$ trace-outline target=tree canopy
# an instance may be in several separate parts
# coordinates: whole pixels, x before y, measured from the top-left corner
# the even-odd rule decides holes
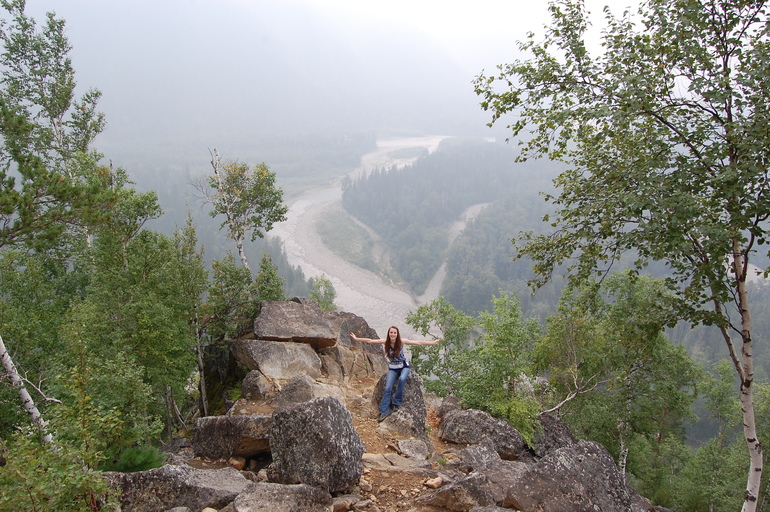
[[[588,42],[589,21],[582,1],[560,0],[549,5],[553,20],[541,43],[532,35],[520,48],[532,58],[500,66],[497,75],[481,74],[474,82],[484,108],[493,112],[493,122],[513,113],[512,134],[522,139],[522,158],[545,157],[566,162],[570,167],[555,180],[559,194],[548,198],[557,206],[552,233],[520,237],[519,250],[536,261],[537,284],[544,283],[563,262],[575,282],[606,273],[623,254],[634,252],[639,270],[649,261],[665,261],[669,269],[668,287],[674,294],[670,305],[678,318],[719,327],[741,383],[745,436],[751,455],[744,510],[756,509],[762,468],[761,448],[757,439],[752,400],[753,352],[750,299],[746,284],[754,272],[749,260],[766,241],[770,203],[767,174],[770,157],[769,73],[767,57],[770,41],[765,0],[647,0],[640,6],[637,23],[628,11],[618,18],[607,12],[601,51],[593,52]]]

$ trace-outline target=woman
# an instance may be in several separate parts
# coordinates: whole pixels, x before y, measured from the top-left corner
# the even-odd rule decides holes
[[[391,397],[393,384],[398,378],[398,386],[392,401],[393,410],[401,407],[405,383],[410,373],[410,367],[405,357],[403,345],[437,345],[440,341],[439,339],[419,341],[401,338],[399,329],[392,325],[388,331],[387,339],[380,338],[376,339],[358,337],[351,331],[350,336],[352,340],[370,344],[383,344],[386,357],[389,361],[389,370],[387,375],[385,387],[379,409],[379,415],[378,422],[382,421],[392,413],[391,404]]]

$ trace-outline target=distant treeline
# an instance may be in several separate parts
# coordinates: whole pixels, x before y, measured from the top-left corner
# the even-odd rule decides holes
[[[403,169],[379,169],[349,185],[342,196],[345,209],[381,235],[392,254],[392,265],[417,294],[421,294],[443,261],[448,258],[448,274],[442,293],[459,309],[471,314],[487,308],[492,295],[503,289],[510,290],[512,281],[521,279],[529,267],[512,261],[512,246],[509,240],[518,232],[538,225],[546,206],[539,193],[554,174],[554,165],[547,162],[516,164],[515,151],[509,146],[478,139],[447,139],[434,153],[421,157],[413,164]],[[465,231],[450,249],[449,244],[449,228],[471,205],[490,204]]]

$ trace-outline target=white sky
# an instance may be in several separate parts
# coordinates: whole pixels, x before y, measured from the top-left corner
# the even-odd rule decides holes
[[[98,146],[111,155],[119,151],[114,144],[129,148],[141,143],[162,148],[170,134],[222,145],[215,137],[229,140],[258,129],[279,131],[290,122],[347,117],[352,123],[370,116],[373,126],[392,125],[401,108],[425,120],[444,104],[442,119],[458,127],[476,127],[486,133],[489,116],[481,111],[470,82],[480,73],[494,74],[496,66],[519,59],[517,42],[525,41],[530,31],[540,40],[550,20],[547,0],[27,0],[27,13],[43,24],[47,10],[65,20],[79,85],[97,88],[104,94],[99,105],[110,123]],[[605,26],[602,9],[608,4],[616,16],[636,0],[584,0],[597,30]],[[387,116],[372,108],[366,91],[390,109]],[[287,75],[279,64],[297,62]],[[447,55],[460,66],[452,67]],[[338,54],[349,60],[337,62]],[[359,68],[343,66],[350,61]]]
[[[545,25],[551,23],[546,0],[298,0],[298,2],[327,13],[332,17],[350,20],[376,20],[384,24],[392,22],[408,25],[432,38],[449,52],[463,67],[476,73],[483,67],[489,69],[495,65],[509,61],[518,41],[525,41],[528,32],[542,35]],[[626,8],[638,6],[640,0],[585,0],[586,8],[592,15],[596,29],[603,27],[603,8],[608,5],[615,16],[620,16]],[[252,0],[227,0],[247,10],[257,10],[259,3]],[[197,0],[205,2],[212,0]]]

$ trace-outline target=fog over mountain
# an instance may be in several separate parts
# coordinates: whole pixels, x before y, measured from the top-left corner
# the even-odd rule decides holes
[[[67,21],[67,33],[73,48],[71,55],[80,87],[95,87],[104,93],[100,105],[107,118],[107,128],[97,141],[98,149],[124,166],[143,158],[167,159],[171,154],[205,161],[209,146],[244,157],[256,138],[286,134],[341,133],[366,130],[378,133],[476,135],[490,136],[489,116],[481,111],[471,84],[474,75],[457,62],[429,36],[406,23],[377,23],[374,19],[340,20],[322,8],[294,2],[256,1],[247,9],[235,3],[181,0],[70,0],[63,2],[29,0],[27,10],[41,23],[45,12],[52,10]]]

